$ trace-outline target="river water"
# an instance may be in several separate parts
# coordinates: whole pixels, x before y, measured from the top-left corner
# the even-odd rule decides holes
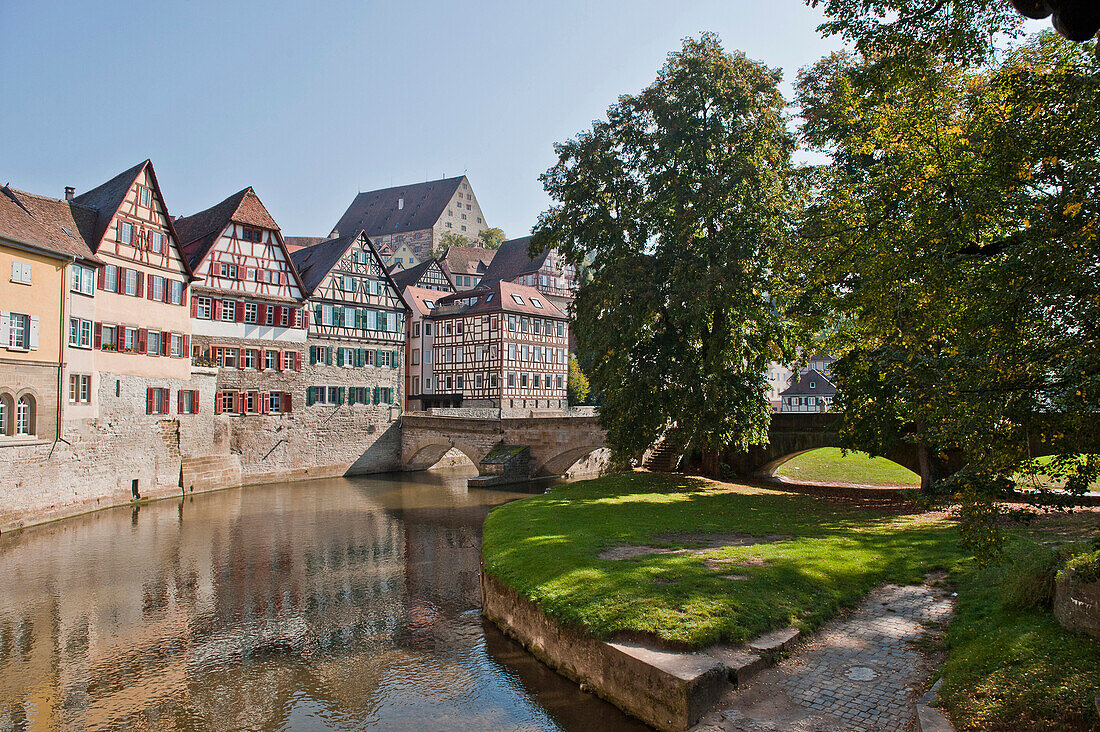
[[[327,480],[230,490],[98,512],[0,537],[0,730],[43,729],[259,730],[285,729],[548,730],[638,730],[644,728],[545,668],[480,617],[478,565],[482,521],[491,507],[523,494],[466,489],[464,473],[423,474]]]

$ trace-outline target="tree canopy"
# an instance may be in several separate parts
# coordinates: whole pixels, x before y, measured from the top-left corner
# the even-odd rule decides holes
[[[577,292],[575,334],[594,389],[602,397],[601,414],[611,448],[621,457],[639,454],[663,430],[672,429],[686,442],[712,454],[726,447],[764,441],[770,416],[765,377],[767,362],[791,356],[772,267],[776,252],[787,243],[794,203],[791,157],[794,142],[785,125],[784,101],[777,88],[780,73],[737,53],[726,53],[714,34],[684,40],[682,49],[671,54],[654,83],[637,95],[624,95],[593,128],[556,147],[559,162],[541,177],[554,205],[539,218],[533,247],[556,247],[574,264],[588,263],[593,278]]]
[[[963,452],[970,466],[963,476],[970,488],[996,492],[1029,460],[1038,442],[1052,443],[1062,456],[1042,469],[1070,476],[1070,488],[1082,489],[1100,466],[1075,456],[1090,447],[1074,439],[1090,435],[1100,396],[1100,68],[1090,50],[1046,33],[991,65],[967,66],[928,56],[905,78],[880,73],[879,60],[835,54],[799,75],[798,94],[806,143],[831,155],[832,162],[821,171],[799,232],[803,256],[794,258],[806,312],[829,324],[845,432],[850,444],[880,455],[897,439]]]
[[[499,248],[505,239],[505,234],[500,228],[492,227],[479,232],[478,237],[481,246],[488,249],[494,250]]]

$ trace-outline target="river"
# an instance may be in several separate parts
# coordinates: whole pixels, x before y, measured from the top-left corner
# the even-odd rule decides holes
[[[640,730],[645,728],[540,664],[480,616],[478,565],[482,522],[492,506],[521,497],[521,493],[466,489],[464,472],[322,480],[229,490],[93,513],[0,536],[0,730],[47,729],[256,730],[300,729],[531,730]]]

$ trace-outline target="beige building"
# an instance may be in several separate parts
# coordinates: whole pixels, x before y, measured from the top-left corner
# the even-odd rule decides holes
[[[444,233],[455,233],[475,242],[480,232],[489,228],[467,176],[453,178],[395,187],[358,194],[334,228],[331,237],[349,235],[361,230],[366,232],[387,267],[392,270],[408,269],[438,253]]]

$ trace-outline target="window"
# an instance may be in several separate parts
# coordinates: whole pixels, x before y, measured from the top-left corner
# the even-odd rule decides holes
[[[268,399],[269,411],[278,413],[282,411],[282,402],[281,393],[277,392],[270,392]]]
[[[541,334],[541,329],[542,321],[538,319],[534,319],[532,322],[532,329],[535,334]]]
[[[178,393],[178,412],[181,414],[198,414],[198,390],[180,390]]]
[[[118,292],[118,266],[111,264],[105,265],[104,276],[104,285],[103,289],[107,291],[114,292]]]
[[[256,349],[246,349],[244,357],[244,362],[242,365],[243,368],[247,368],[256,369],[260,367],[259,353]]]
[[[11,431],[9,422],[12,414],[12,410],[9,397],[4,396],[0,396],[0,435],[8,435]]]
[[[414,376],[412,380],[412,394],[420,394],[420,377],[416,377]]]
[[[71,374],[69,377],[69,402],[75,404],[86,403],[90,403],[90,375]]]
[[[212,300],[208,297],[198,297],[196,304],[196,316],[201,319],[211,319],[212,315]]]
[[[531,296],[530,300],[532,304],[536,308],[540,309],[544,308],[541,302],[538,298],[532,297]]]
[[[508,327],[509,331],[516,331],[517,319],[515,315],[508,315]]]
[[[564,335],[564,323],[559,321],[556,325],[556,335],[560,337]]]
[[[237,405],[237,392],[221,392],[221,411],[224,413],[235,413]]]
[[[155,253],[163,253],[165,248],[164,243],[164,233],[157,231],[151,231],[149,238],[149,246],[151,251]]]
[[[536,389],[540,388],[540,374],[536,373],[532,375],[532,387]]]
[[[150,189],[144,186],[139,186],[138,190],[140,205],[144,207],[149,207],[150,203]]]
[[[334,386],[330,386],[327,390],[328,397],[327,402],[331,404],[338,404],[339,392],[338,388]]]
[[[125,333],[124,340],[125,350],[136,353],[138,345],[138,330],[134,328],[124,328]]]
[[[342,276],[341,281],[341,289],[345,292],[351,293],[356,291],[356,282],[354,278],[349,276]]]
[[[153,276],[153,299],[160,302],[165,302],[165,278],[158,276]]]
[[[464,389],[464,376],[460,374],[456,376],[456,387],[459,391]]]
[[[126,271],[125,288],[125,294],[133,296],[138,296],[138,291],[140,274],[137,270],[127,269]]]
[[[514,361],[517,356],[517,345],[514,343],[510,343],[508,346],[508,358]]]
[[[170,340],[170,356],[173,357],[178,358],[183,356],[183,336],[178,334],[172,334]]]
[[[391,365],[392,355],[390,351],[378,351],[375,365],[382,367],[387,367]]]
[[[78,348],[92,348],[92,321],[78,318],[70,318],[69,339],[69,345]]]
[[[265,357],[264,368],[268,370],[278,370],[279,353],[278,351],[268,350],[265,353]]]
[[[224,300],[221,307],[221,321],[236,321],[236,304],[234,301]]]
[[[291,309],[286,307],[281,308],[280,321],[280,327],[289,327],[289,320]]]
[[[128,245],[131,245],[133,240],[133,224],[123,221],[119,223],[119,234],[118,238],[120,243]]]
[[[522,373],[520,377],[520,385],[523,389],[528,387],[528,374]]]
[[[251,302],[246,302],[244,305],[244,322],[250,324],[256,324],[258,317],[258,307],[257,303]]]
[[[11,349],[29,350],[37,346],[35,334],[32,334],[32,319],[29,315],[11,312],[7,314],[9,337],[7,345]],[[33,324],[37,326],[37,318],[33,318]]]
[[[70,266],[71,271],[70,286],[70,291],[86,295],[93,295],[93,270],[88,267],[75,263]]]
[[[101,331],[101,345],[104,350],[116,350],[117,346],[117,330],[115,326],[103,325]]]
[[[525,344],[522,347],[522,356],[521,361],[530,361],[530,353],[529,346]]]
[[[420,349],[412,349],[412,365],[419,365],[420,361]]]
[[[219,268],[219,277],[236,279],[238,272],[237,264],[220,263]]]
[[[424,336],[431,336],[433,328],[431,322],[424,322]]]
[[[169,414],[169,408],[170,390],[166,388],[156,388],[154,387],[147,390],[147,414]]]
[[[147,335],[147,353],[151,355],[159,355],[161,351],[162,334],[151,330]]]
[[[14,261],[11,264],[11,281],[28,285],[32,284],[31,268],[31,264]]]
[[[242,227],[242,239],[245,241],[262,242],[263,238],[263,230],[246,227]]]
[[[516,380],[515,376],[516,376],[514,372],[509,372],[507,375],[507,383],[508,387],[514,388],[516,384]]]
[[[413,337],[420,337],[420,323],[418,322],[413,324]]]
[[[521,320],[521,331],[525,333],[529,331],[530,327],[530,319],[524,316]]]
[[[18,399],[16,407],[15,435],[29,436],[34,434],[34,399],[28,395],[24,395]]]
[[[480,373],[475,375],[475,389],[479,389],[483,388],[483,377]]]
[[[560,390],[561,389],[563,388],[563,378],[561,375],[557,375],[559,376],[556,376],[556,388]]]
[[[264,324],[270,326],[274,325],[275,306],[268,305],[265,310]]]
[[[260,412],[260,401],[258,392],[247,392],[245,400],[245,404],[246,412],[254,414]]]
[[[223,347],[217,347],[214,349],[216,362],[219,367],[236,368],[238,359],[238,349],[234,347],[229,348]]]

